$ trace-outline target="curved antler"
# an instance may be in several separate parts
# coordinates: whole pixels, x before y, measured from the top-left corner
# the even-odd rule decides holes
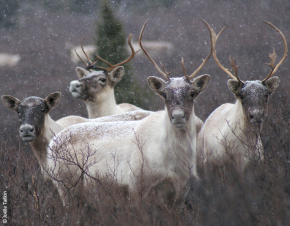
[[[140,51],[139,49],[136,53],[131,43],[131,41],[133,34],[130,34],[128,38],[128,44],[131,50],[131,56],[127,58],[127,59],[120,63],[114,65],[105,60],[98,55],[96,55],[96,60],[93,62],[90,60],[88,56],[85,52],[83,48],[82,43],[84,39],[82,39],[81,44],[81,46],[82,50],[90,64],[87,64],[77,53],[75,49],[75,51],[77,55],[81,60],[87,67],[87,69],[92,69],[94,64],[96,64],[97,61],[100,60],[109,65],[109,67],[107,68],[97,66],[98,69],[100,69],[104,70],[108,72],[112,71],[113,69],[128,62],[134,58],[134,56]]]
[[[120,63],[116,64],[114,64],[114,65],[105,60],[99,56],[97,54],[96,57],[97,61],[98,59],[109,65],[109,67],[104,69],[108,72],[109,72],[113,70],[113,69],[126,63],[133,59],[137,52],[138,53],[140,51],[139,49],[136,53],[131,43],[131,41],[133,34],[130,34],[128,38],[128,44],[131,50],[131,56],[127,58],[127,59]]]
[[[185,71],[184,62],[183,57],[181,61],[183,71],[186,78],[188,80],[192,79],[202,68],[211,56],[213,54],[214,46],[213,47],[214,42],[214,38],[211,32],[209,25],[205,20],[201,18],[201,19],[203,22],[207,27],[210,32],[211,47],[211,51],[208,56],[207,56],[205,60],[204,58],[202,64],[190,75],[188,76]]]
[[[213,55],[214,59],[218,66],[232,78],[237,80],[241,82],[241,83],[245,83],[244,82],[240,80],[237,76],[237,70],[238,66],[235,66],[235,61],[230,59],[230,62],[232,66],[234,69],[236,76],[233,75],[229,70],[230,69],[225,68],[219,61],[216,54],[216,49],[215,49],[218,38],[221,34],[227,27],[226,25],[216,36],[216,34],[213,28],[205,21],[203,22],[205,22],[207,26],[210,31],[213,42],[212,46],[213,50]]]
[[[147,57],[153,64],[157,70],[163,77],[169,81],[170,81],[170,79],[168,75],[172,72],[166,72],[166,71],[162,63],[161,62],[162,69],[163,67],[164,72],[160,69],[156,62],[151,58],[142,45],[141,40],[144,34],[144,30],[149,19],[147,19],[144,24],[141,30],[139,38],[139,45],[140,47],[143,51]]]
[[[279,29],[269,22],[265,21],[262,21],[265,23],[269,25],[277,31],[281,36],[283,40],[284,44],[284,48],[285,48],[283,57],[282,58],[279,63],[275,65],[276,58],[277,56],[275,52],[275,50],[273,47],[273,54],[269,54],[269,56],[271,60],[271,62],[266,64],[269,65],[271,67],[271,71],[270,72],[262,82],[264,83],[266,81],[271,77],[273,76],[273,75],[281,65],[284,61],[286,58],[288,50],[287,46],[287,42],[285,37],[284,35]]]
[[[184,64],[184,60],[185,59],[181,58],[181,63],[184,75],[187,80],[190,81],[190,79],[186,72]]]
[[[81,41],[81,48],[84,54],[89,62],[89,64],[84,61],[79,55],[76,50],[75,48],[75,52],[76,54],[82,62],[87,66],[86,69],[89,69],[87,70],[92,71],[92,66],[97,62],[98,58],[93,62],[92,62],[84,50],[82,43],[83,43],[84,37]],[[97,69],[107,70],[106,69],[106,68],[101,67],[97,67]],[[94,69],[96,69],[95,67]]]
[[[231,56],[229,56],[229,60],[234,72],[235,76],[235,78],[241,83],[245,83],[239,79],[238,75],[237,70],[239,66],[235,65],[235,61],[234,57],[232,61],[231,58]]]

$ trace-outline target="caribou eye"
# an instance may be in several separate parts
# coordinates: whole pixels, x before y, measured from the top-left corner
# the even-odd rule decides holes
[[[165,100],[167,97],[166,93],[163,93],[162,95],[164,98]]]
[[[44,113],[45,113],[45,109],[42,109],[41,112]]]
[[[193,97],[195,96],[195,92],[191,92],[190,96]]]
[[[106,82],[106,79],[104,78],[100,78],[101,83],[102,82]]]

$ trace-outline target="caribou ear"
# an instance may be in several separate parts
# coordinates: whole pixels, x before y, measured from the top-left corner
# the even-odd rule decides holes
[[[192,81],[192,86],[194,90],[195,96],[195,97],[207,87],[209,83],[210,79],[210,75],[206,75],[208,74],[199,76]]]
[[[122,78],[124,75],[124,68],[123,66],[119,66],[117,67],[111,71],[108,75],[109,78],[113,83],[114,84],[118,83]]]
[[[270,92],[270,94],[272,94],[276,91],[279,86],[280,80],[277,76],[274,76],[265,81],[265,84],[267,88]]]
[[[241,90],[243,86],[243,83],[242,83],[235,79],[229,79],[228,82],[228,86],[232,93],[236,96],[238,96],[238,95]]]
[[[163,98],[164,98],[163,96],[163,92],[165,88],[167,82],[166,82],[162,79],[157,77],[151,76],[147,78],[147,80],[150,87],[154,92],[158,94]]]
[[[55,92],[47,96],[44,100],[44,101],[46,104],[48,108],[48,112],[50,110],[59,103],[61,97],[61,93],[59,92]]]
[[[14,97],[9,95],[3,95],[1,98],[6,107],[10,109],[11,110],[16,111],[21,102],[21,101]]]
[[[76,71],[78,78],[84,78],[82,77],[90,72],[85,69],[81,67],[77,67],[76,70]]]

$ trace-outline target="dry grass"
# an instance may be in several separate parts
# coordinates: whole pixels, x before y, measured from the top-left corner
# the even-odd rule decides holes
[[[185,203],[171,207],[143,199],[138,208],[130,206],[125,198],[127,190],[105,182],[102,187],[86,188],[80,203],[71,203],[65,209],[52,183],[44,180],[38,163],[30,147],[18,139],[17,131],[18,125],[16,114],[10,112],[0,102],[0,109],[2,118],[0,129],[0,191],[8,191],[8,222],[12,225],[73,225],[78,222],[88,225],[243,225],[287,225],[290,221],[290,103],[289,57],[276,74],[282,81],[279,88],[269,102],[269,111],[261,135],[265,151],[265,161],[261,163],[251,162],[244,172],[240,172],[233,162],[226,162],[205,174],[201,173],[199,181],[189,181],[192,186]],[[164,40],[172,42],[175,47],[173,56],[151,56],[157,61],[161,60],[169,71],[173,70],[175,75],[181,74],[180,57],[184,57],[188,73],[193,70],[209,52],[209,43],[205,44],[209,37],[206,29],[198,17],[204,17],[217,31],[225,25],[230,25],[219,39],[217,50],[219,58],[225,67],[230,67],[227,56],[232,55],[238,60],[240,77],[244,80],[265,78],[270,69],[262,64],[269,62],[268,54],[274,46],[279,58],[283,53],[280,36],[259,21],[267,19],[281,29],[288,40],[289,36],[289,1],[270,1],[262,3],[257,1],[214,1],[210,3],[193,1],[180,1],[177,6],[167,10],[157,7],[148,11],[125,13],[119,12],[127,33],[134,33],[134,38],[140,31],[141,26],[147,18],[151,18],[147,35],[148,40]],[[16,30],[1,30],[1,51],[20,54],[22,58],[18,66],[13,68],[7,67],[1,68],[1,95],[10,94],[20,99],[33,95],[44,97],[52,92],[61,91],[63,95],[60,105],[51,112],[52,118],[56,119],[72,114],[86,116],[85,106],[79,101],[73,99],[67,89],[70,81],[77,78],[74,70],[76,66],[70,60],[66,46],[78,45],[81,39],[85,36],[87,43],[92,43],[96,13],[76,16],[65,12],[47,12],[36,4],[34,8],[25,6],[19,26]],[[226,102],[233,102],[234,98],[226,85],[227,78],[211,58],[201,73],[209,73],[212,77],[209,86],[196,101],[195,113],[203,120],[218,106]],[[145,96],[140,106],[152,110],[160,109],[160,98],[151,97],[151,92],[146,84],[146,78],[151,75],[157,75],[155,70],[141,53],[132,63],[136,81],[143,85]],[[77,206],[82,206],[81,213],[77,212]]]
[[[236,168],[235,161],[225,161],[217,166],[209,165],[210,170],[206,173],[200,173],[200,181],[190,180],[191,188],[184,203],[171,205],[158,202],[158,197],[140,199],[139,205],[132,205],[128,199],[128,190],[113,183],[93,180],[91,184],[83,190],[83,193],[64,207],[51,181],[44,181],[38,164],[32,152],[22,149],[20,145],[9,141],[0,140],[1,149],[0,154],[0,170],[1,174],[0,182],[3,186],[2,190],[8,191],[9,223],[16,225],[75,225],[75,221],[81,225],[189,225],[197,224],[202,225],[286,225],[290,218],[290,187],[289,140],[285,129],[278,130],[281,134],[275,134],[279,125],[266,122],[264,138],[266,145],[266,155],[265,162],[259,162],[251,161],[243,172]],[[270,140],[279,136],[279,141],[273,141],[276,147],[271,146]]]

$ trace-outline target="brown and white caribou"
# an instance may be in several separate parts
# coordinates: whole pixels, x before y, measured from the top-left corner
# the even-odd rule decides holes
[[[143,110],[134,112],[129,112],[122,114],[98,118],[99,119],[88,119],[78,116],[68,116],[55,121],[49,115],[50,110],[56,106],[60,99],[61,95],[58,91],[49,95],[44,99],[34,96],[28,97],[21,101],[14,97],[9,95],[3,95],[2,98],[3,103],[11,110],[17,112],[20,123],[19,134],[22,140],[30,144],[40,165],[42,166],[47,164],[47,147],[52,137],[68,126],[79,123],[86,122],[96,122],[119,121],[124,121],[139,120],[151,114],[152,112]]]
[[[151,75],[148,79],[148,83],[152,90],[160,96],[165,101],[165,110],[154,113],[140,121],[99,123],[84,123],[68,127],[51,140],[48,150],[49,154],[48,169],[52,176],[56,179],[55,182],[61,196],[71,189],[75,188],[77,182],[81,180],[85,187],[92,178],[102,179],[116,183],[121,186],[127,186],[131,195],[141,192],[145,198],[155,185],[166,184],[170,188],[160,195],[162,201],[182,200],[188,191],[187,183],[190,176],[197,177],[196,168],[196,131],[194,107],[194,99],[208,86],[210,75],[202,75],[194,79],[193,78],[204,65],[211,56],[212,51],[194,73],[188,76],[185,71],[183,58],[181,62],[184,73],[184,77],[169,77],[164,67],[162,71],[142,46],[141,40],[147,22],[145,22],[140,34],[139,41],[140,47],[159,72],[166,80]],[[92,153],[89,157],[85,153]],[[66,196],[62,196],[65,203]]]
[[[124,113],[125,112],[137,110],[141,110],[141,109],[133,105],[127,103],[117,104],[115,99],[114,88],[117,83],[121,80],[124,75],[124,67],[120,66],[130,61],[135,55],[139,51],[135,52],[131,42],[132,34],[130,34],[128,40],[128,44],[130,47],[132,52],[130,57],[124,61],[115,65],[111,64],[97,55],[96,59],[93,63],[83,49],[83,51],[87,58],[89,64],[84,61],[80,58],[86,65],[86,69],[81,67],[76,67],[76,72],[79,79],[75,80],[70,83],[70,92],[72,93],[73,97],[78,98],[84,101],[86,105],[89,118],[94,118],[111,115]],[[108,64],[108,68],[98,67],[94,66],[98,59]]]
[[[230,58],[230,62],[235,75],[234,75],[220,63],[216,55],[215,48],[216,42],[219,36],[225,28],[224,27],[217,36],[212,27],[208,25],[214,38],[214,50],[213,55],[215,61],[220,68],[229,75],[232,79],[228,80],[228,86],[230,90],[235,96],[237,100],[235,104],[227,103],[220,106],[211,114],[205,122],[203,127],[198,137],[198,152],[201,159],[200,162],[208,162],[224,160],[227,157],[235,157],[239,166],[242,170],[250,159],[254,159],[259,160],[263,159],[263,148],[260,136],[261,128],[267,112],[269,97],[275,92],[279,85],[279,77],[272,77],[279,67],[284,61],[287,55],[287,42],[282,32],[271,23],[264,21],[278,32],[281,36],[283,40],[285,50],[284,55],[279,63],[275,65],[276,57],[275,49],[273,49],[273,54],[269,54],[271,61],[269,64],[271,70],[264,80],[246,81],[240,80],[237,74],[237,70],[238,66],[235,65],[235,60]]]
[[[6,107],[13,111],[17,112],[19,118],[20,126],[19,130],[19,134],[22,140],[26,142],[29,142],[37,158],[40,163],[46,160],[47,150],[46,152],[47,146],[52,137],[59,132],[64,128],[70,125],[86,121],[87,119],[77,116],[69,116],[56,121],[51,118],[49,114],[50,110],[57,105],[60,99],[61,95],[58,91],[49,95],[44,99],[39,97],[31,96],[26,98],[22,101],[12,96],[8,95],[3,95],[1,98]]]
[[[114,91],[114,86],[121,80],[124,75],[124,67],[119,66],[129,61],[134,57],[136,53],[131,43],[132,34],[129,35],[128,41],[128,45],[130,46],[132,53],[130,57],[126,60],[114,66],[97,55],[96,60],[92,62],[82,47],[82,42],[81,47],[85,56],[89,62],[89,64],[87,63],[76,53],[83,62],[87,66],[86,69],[81,67],[76,67],[76,72],[80,80],[75,80],[70,83],[70,92],[72,93],[73,97],[81,99],[85,102],[87,109],[89,119],[100,117],[117,114],[120,114],[126,112],[133,111],[138,115],[142,109],[128,103],[116,104],[115,96]],[[94,65],[98,59],[102,60],[109,65],[109,68],[95,67]],[[196,116],[196,127],[198,133],[203,125],[202,120]],[[149,113],[146,110],[145,114]]]

